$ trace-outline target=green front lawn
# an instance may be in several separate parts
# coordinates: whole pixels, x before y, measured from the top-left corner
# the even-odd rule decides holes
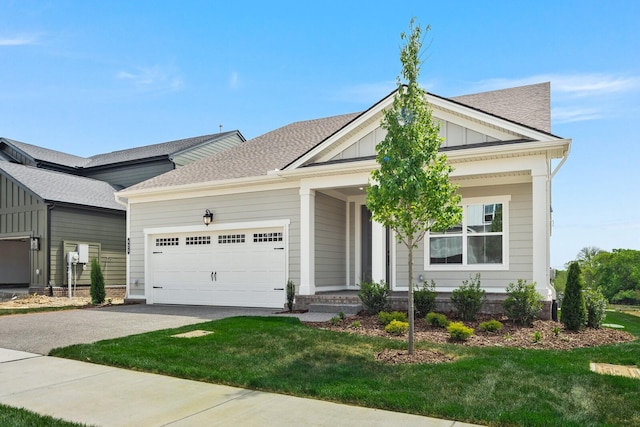
[[[0,426],[23,427],[78,427],[87,426],[84,424],[69,422],[48,416],[43,416],[27,410],[0,404]]]
[[[453,344],[437,345],[424,342],[416,343],[416,349],[436,349],[458,357],[455,362],[442,364],[390,365],[377,362],[373,355],[386,348],[404,348],[404,341],[370,337],[313,329],[293,318],[279,317],[237,317],[84,345],[77,345],[52,351],[52,355],[197,380],[404,412],[492,425],[559,426],[640,426],[640,379],[599,375],[589,371],[589,362],[598,362],[627,365],[640,365],[640,341],[629,343],[568,351],[524,350],[509,348],[472,348]],[[605,322],[626,325],[629,331],[640,337],[640,318],[610,311]],[[213,331],[210,335],[197,338],[174,338],[170,336],[197,329]]]

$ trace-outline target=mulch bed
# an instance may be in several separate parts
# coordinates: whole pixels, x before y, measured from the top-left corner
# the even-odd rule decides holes
[[[635,336],[627,332],[608,328],[588,329],[576,332],[565,330],[560,322],[536,320],[531,327],[523,327],[503,318],[496,319],[503,323],[503,328],[497,332],[482,332],[479,327],[480,322],[492,319],[490,317],[481,317],[478,321],[462,323],[474,329],[474,335],[466,341],[454,341],[457,345],[481,347],[513,347],[531,349],[558,350],[566,350],[635,341]],[[388,334],[375,316],[360,313],[359,315],[347,317],[335,326],[332,322],[305,322],[310,326],[328,330],[379,337],[406,340],[407,336],[396,336]],[[378,360],[389,363],[438,363],[452,361],[454,357],[435,350],[415,350],[413,355],[409,355],[406,350],[386,350],[375,356]],[[448,332],[444,329],[431,326],[422,318],[416,318],[414,330],[415,341],[426,341],[436,343],[451,343]],[[360,322],[360,327],[353,327],[354,323]]]

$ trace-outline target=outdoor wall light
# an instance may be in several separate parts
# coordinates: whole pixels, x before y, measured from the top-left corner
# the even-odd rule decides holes
[[[213,213],[208,209],[206,209],[206,211],[204,215],[203,216],[203,221],[206,226],[208,226],[213,220]]]

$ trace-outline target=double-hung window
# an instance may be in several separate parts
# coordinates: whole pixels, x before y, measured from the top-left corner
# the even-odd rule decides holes
[[[463,218],[462,223],[458,224],[443,232],[430,232],[425,241],[425,264],[429,270],[451,270],[460,269],[481,270],[508,269],[508,235],[509,213],[508,204],[510,200],[510,195],[486,198],[471,198],[462,200]]]

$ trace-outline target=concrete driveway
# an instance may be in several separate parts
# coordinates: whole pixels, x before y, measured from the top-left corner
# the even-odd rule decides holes
[[[276,310],[243,308],[200,306],[180,306],[135,304],[117,306],[16,315],[0,316],[0,348],[16,350],[46,355],[54,348],[120,337],[203,322],[227,317],[248,315],[253,316],[274,315]]]

